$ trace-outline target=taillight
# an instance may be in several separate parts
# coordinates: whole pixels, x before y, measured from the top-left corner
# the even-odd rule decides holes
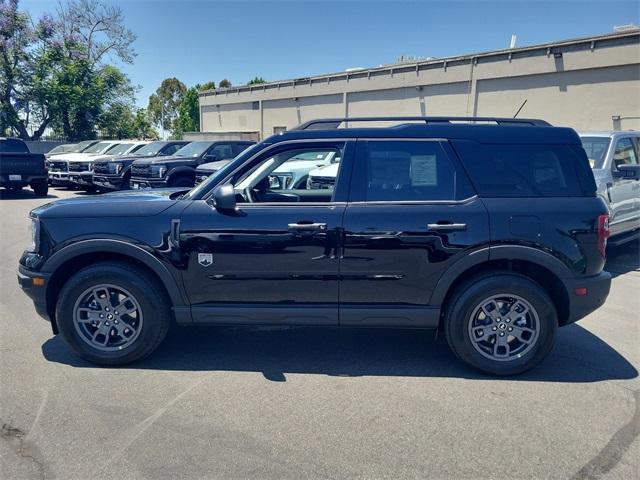
[[[598,216],[598,249],[603,258],[606,258],[606,250],[607,240],[610,236],[609,223],[609,214],[603,214]]]

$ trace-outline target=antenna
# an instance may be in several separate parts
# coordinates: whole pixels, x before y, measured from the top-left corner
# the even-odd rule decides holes
[[[515,119],[520,112],[523,108],[527,102],[527,99],[525,99],[523,103],[521,105],[516,112],[513,117]]]

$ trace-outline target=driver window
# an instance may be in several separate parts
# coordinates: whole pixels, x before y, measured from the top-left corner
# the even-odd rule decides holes
[[[623,138],[618,141],[614,154],[613,161],[614,168],[616,168],[622,165],[634,165],[638,164],[638,163],[631,138]]]
[[[240,177],[235,183],[235,188],[238,195],[238,201],[252,203],[277,202],[329,202],[332,198],[342,154],[341,148],[331,147],[298,148],[281,152],[266,159]]]

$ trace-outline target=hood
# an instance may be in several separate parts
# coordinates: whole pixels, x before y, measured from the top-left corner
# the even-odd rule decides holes
[[[186,157],[166,156],[164,157],[151,157],[147,158],[141,157],[141,160],[136,160],[136,164],[141,166],[156,165],[181,164],[188,164],[197,163],[198,159],[197,157]]]
[[[207,163],[199,165],[196,169],[196,172],[205,173],[212,173],[217,171],[229,163],[232,160],[223,160],[212,162]]]
[[[340,163],[336,162],[338,163],[333,163],[320,168],[315,169],[309,172],[309,176],[314,177],[337,177],[338,172]]]
[[[176,199],[178,192],[185,192],[189,189],[181,188],[173,188],[169,189],[154,189],[134,191],[123,191],[93,196],[68,198],[52,202],[32,210],[32,214],[42,218],[78,218],[101,217],[123,217],[152,216],[160,213],[175,204],[178,200]]]
[[[129,163],[139,160],[154,158],[153,156],[130,156],[124,155],[126,156],[105,156],[97,158],[93,161],[103,163],[112,162],[116,162]]]
[[[95,154],[79,153],[62,153],[64,154],[54,155],[49,158],[52,160],[79,161],[84,161],[92,159],[97,156]]]

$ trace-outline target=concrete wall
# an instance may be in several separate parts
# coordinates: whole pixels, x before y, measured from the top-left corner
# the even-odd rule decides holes
[[[262,139],[283,127],[290,128],[313,118],[393,115],[512,116],[525,103],[518,117],[540,117],[556,125],[568,126],[582,130],[605,129],[640,129],[640,32],[636,31],[587,38],[494,52],[490,52],[409,64],[394,65],[354,72],[346,72],[252,86],[245,86],[203,93],[200,97],[202,131],[248,130],[260,132]]]

